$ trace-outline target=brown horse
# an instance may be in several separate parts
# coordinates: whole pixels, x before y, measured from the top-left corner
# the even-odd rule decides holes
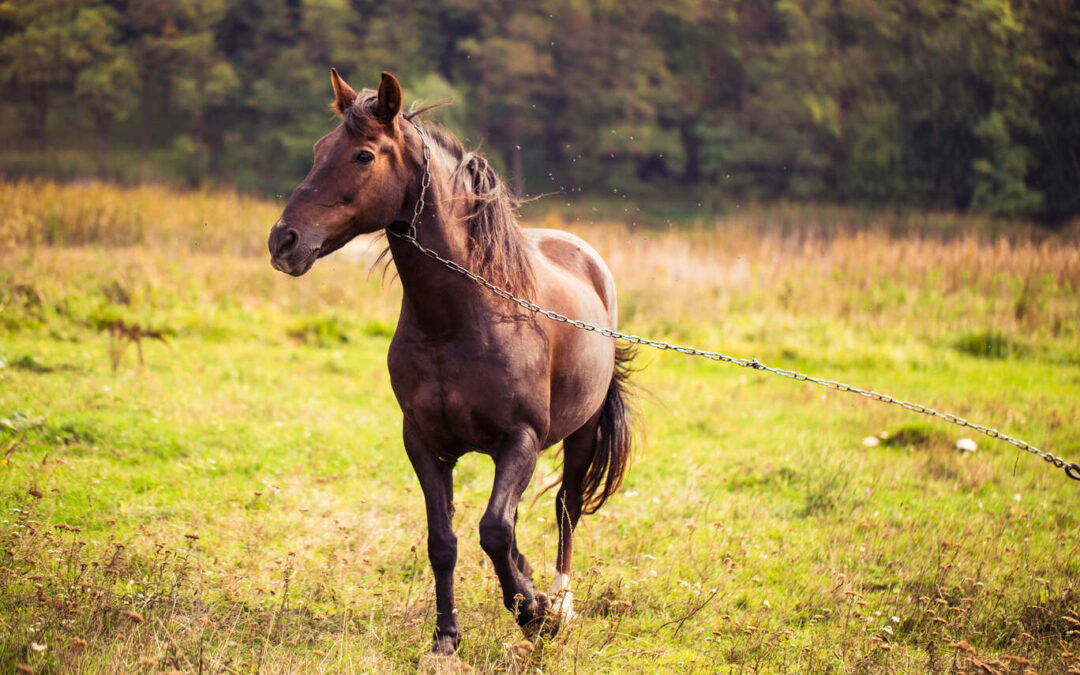
[[[505,604],[527,635],[553,630],[574,615],[569,584],[573,531],[582,513],[595,512],[618,488],[628,464],[631,437],[625,400],[628,354],[604,337],[543,319],[501,298],[421,253],[407,238],[389,236],[389,249],[403,287],[403,300],[388,359],[392,386],[403,414],[403,443],[423,490],[428,522],[428,554],[435,575],[437,616],[432,653],[453,655],[460,640],[452,593],[457,541],[453,529],[452,472],[457,459],[470,450],[486,453],[495,461],[494,486],[479,528],[480,542],[499,578]],[[273,267],[296,277],[359,234],[387,230],[392,236],[414,231],[417,242],[509,291],[568,316],[615,329],[617,320],[615,287],[609,270],[594,249],[573,235],[555,230],[524,230],[515,223],[512,197],[484,157],[467,151],[445,130],[402,113],[402,89],[394,76],[384,72],[378,91],[355,92],[331,69],[335,108],[343,122],[314,145],[314,166],[293,193],[268,239]],[[556,500],[559,545],[551,599],[533,589],[531,566],[517,548],[515,529],[519,499],[532,477],[539,451],[563,442],[563,476]]]

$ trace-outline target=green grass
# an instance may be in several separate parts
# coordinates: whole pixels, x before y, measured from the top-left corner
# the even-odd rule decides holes
[[[429,645],[435,608],[421,495],[400,442],[400,419],[384,364],[401,287],[345,259],[329,258],[300,280],[277,274],[261,258],[183,253],[148,246],[121,248],[37,248],[0,255],[0,667],[28,664],[36,672],[410,672]],[[580,619],[555,640],[525,651],[475,534],[493,474],[486,456],[466,456],[455,473],[463,660],[482,672],[962,672],[986,666],[996,672],[1060,672],[1079,667],[1080,489],[1045,462],[980,436],[978,452],[961,456],[952,447],[964,430],[871,401],[729,365],[644,350],[639,355],[643,439],[622,492],[578,529],[574,581]],[[621,277],[625,328],[884,391],[993,425],[1071,459],[1080,459],[1080,348],[1071,320],[1079,312],[1070,280],[1025,285],[1012,276],[956,278],[946,262],[929,262],[940,274],[903,276],[869,261],[842,263],[843,274],[808,266],[818,254],[796,248],[786,253],[790,275],[748,246],[729,253],[749,257],[748,281],[667,285],[604,249]],[[517,535],[544,588],[551,581],[556,544],[551,492],[537,497],[559,463],[549,451],[523,503]],[[164,331],[169,342],[144,341],[144,366],[129,346],[114,373],[106,324],[115,318]],[[862,441],[883,431],[888,439],[870,448]],[[668,240],[654,255],[675,255]],[[603,243],[606,230],[584,231]]]

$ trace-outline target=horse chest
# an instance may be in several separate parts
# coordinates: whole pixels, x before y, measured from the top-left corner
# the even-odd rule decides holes
[[[542,438],[548,427],[550,391],[546,351],[514,349],[513,343],[503,342],[501,346],[450,343],[440,344],[395,339],[388,356],[391,383],[403,413],[430,436],[450,438],[468,447],[481,450],[498,443],[508,430],[526,421]]]

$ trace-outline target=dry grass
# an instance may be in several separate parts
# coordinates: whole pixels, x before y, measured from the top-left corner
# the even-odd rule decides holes
[[[206,190],[198,192],[183,192],[152,185],[119,189],[111,185],[92,181],[64,184],[41,180],[0,182],[0,249],[41,245],[145,246],[176,251],[248,255],[261,254],[265,249],[266,233],[281,211],[278,206],[264,200],[243,196],[228,190]]]

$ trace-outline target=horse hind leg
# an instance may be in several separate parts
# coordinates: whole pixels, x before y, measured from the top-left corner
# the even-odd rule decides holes
[[[573,609],[573,594],[570,587],[570,574],[572,566],[573,534],[582,512],[583,504],[583,483],[597,444],[598,420],[594,419],[564,440],[563,449],[564,464],[562,482],[556,497],[555,505],[559,539],[556,566],[556,575],[550,590],[551,610],[556,620],[551,623],[550,629],[553,634],[560,626],[570,622],[576,615]]]
[[[583,512],[592,513],[599,509],[619,487],[629,464],[631,447],[630,410],[627,405],[629,364],[634,352],[617,348],[615,370],[604,402],[597,414],[585,425],[566,438],[563,447],[564,468],[562,484],[556,498],[556,516],[559,534],[559,543],[556,566],[557,574],[551,590],[552,611],[560,620],[552,623],[551,632],[557,631],[559,625],[574,619],[573,597],[570,587],[574,530]]]

